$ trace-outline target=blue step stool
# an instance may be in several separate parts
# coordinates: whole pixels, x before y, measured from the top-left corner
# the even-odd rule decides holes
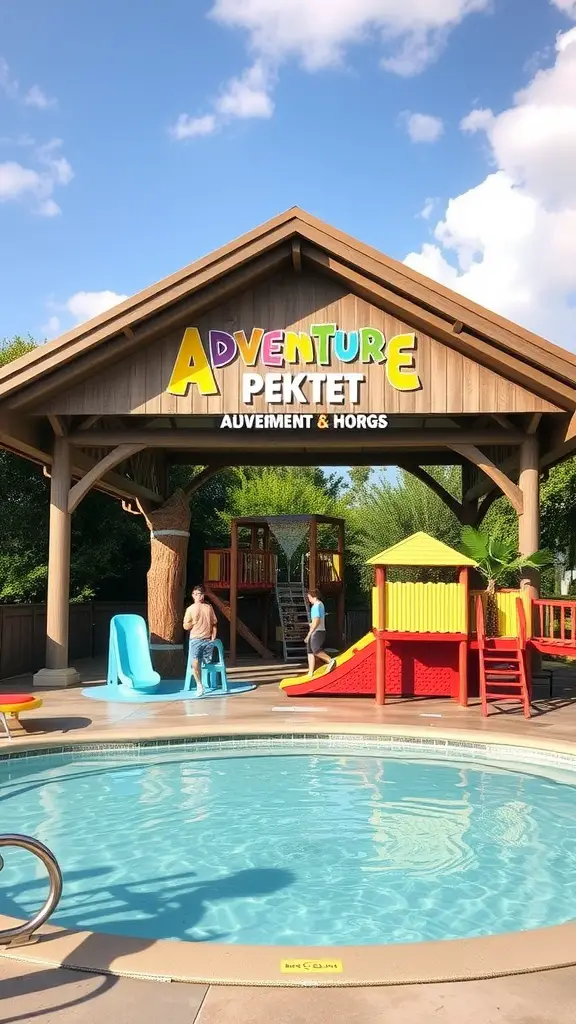
[[[202,663],[201,668],[201,679],[205,692],[218,692],[225,694],[229,692],[229,686],[226,671],[224,656],[224,648],[221,640],[216,640],[211,643],[217,656],[216,660],[209,663]],[[188,651],[184,690],[191,690],[192,686],[197,687],[192,670],[192,663],[189,646]]]

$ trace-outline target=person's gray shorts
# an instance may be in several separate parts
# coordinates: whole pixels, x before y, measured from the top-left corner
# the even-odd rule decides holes
[[[306,644],[308,653],[316,654],[324,649],[326,634],[324,630],[315,630]]]

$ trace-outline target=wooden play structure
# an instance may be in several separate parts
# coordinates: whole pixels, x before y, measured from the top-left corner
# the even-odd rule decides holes
[[[373,695],[380,706],[388,696],[417,697],[449,697],[466,707],[470,696],[478,696],[485,716],[491,701],[519,701],[526,717],[530,716],[531,683],[530,664],[531,648],[543,653],[576,657],[576,602],[533,599],[528,588],[495,592],[494,598],[498,612],[498,636],[486,636],[485,621],[486,592],[470,590],[470,574],[475,562],[425,533],[417,533],[369,560],[374,569],[371,632],[337,659],[336,668],[329,673],[324,666],[311,676],[283,680],[281,687],[288,696],[316,695]],[[422,573],[422,569],[437,569],[456,578],[431,581],[388,579],[391,570]]]
[[[321,588],[324,598],[335,600],[337,640],[341,644],[344,630],[344,591],[343,570],[345,551],[345,524],[343,519],[322,515],[283,515],[264,517],[238,517],[231,520],[231,543],[229,548],[205,550],[204,555],[204,584],[208,598],[230,624],[230,663],[235,664],[237,652],[237,637],[241,636],[262,658],[272,658],[269,635],[273,599],[278,609],[279,627],[285,662],[300,661],[305,656],[304,639],[308,626],[307,590]],[[238,612],[239,599],[253,613],[250,617],[260,623],[260,635],[247,625]],[[274,540],[285,556],[286,572],[279,572],[278,551],[273,548]],[[320,546],[319,533],[332,535],[331,547]],[[295,571],[291,567],[293,556],[304,547],[306,548]]]

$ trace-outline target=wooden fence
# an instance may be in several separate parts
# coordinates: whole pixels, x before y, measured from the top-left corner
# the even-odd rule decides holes
[[[14,605],[0,605],[0,679],[36,672],[45,665],[46,606],[41,604],[18,604]],[[108,647],[109,622],[115,614],[132,613],[146,616],[145,604],[125,602],[96,602],[70,604],[70,662],[85,658],[106,656]],[[369,607],[349,611],[346,616],[346,631],[347,645],[355,642],[371,628],[371,617]],[[242,601],[242,618],[250,628],[257,632],[261,621],[261,612],[257,604]],[[219,616],[219,636],[228,647],[228,623],[223,616]],[[329,646],[336,645],[337,639],[332,634],[335,629],[335,615],[330,615],[327,620]],[[253,654],[251,648],[239,643],[239,654]],[[275,623],[276,610],[273,604],[270,611]]]
[[[45,665],[46,606],[41,604],[19,604],[15,605],[0,605],[0,679],[22,674],[35,672]],[[145,605],[134,603],[88,602],[70,605],[70,657],[72,661],[105,655],[107,651],[110,619],[116,614],[127,613],[145,614]]]

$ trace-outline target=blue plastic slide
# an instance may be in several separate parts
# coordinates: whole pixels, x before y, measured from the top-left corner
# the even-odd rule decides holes
[[[140,616],[133,614],[115,615],[111,620],[110,627],[107,684],[114,687],[123,684],[141,692],[153,692],[159,689],[161,681],[160,675],[153,669],[150,653],[148,632],[145,620]]]

